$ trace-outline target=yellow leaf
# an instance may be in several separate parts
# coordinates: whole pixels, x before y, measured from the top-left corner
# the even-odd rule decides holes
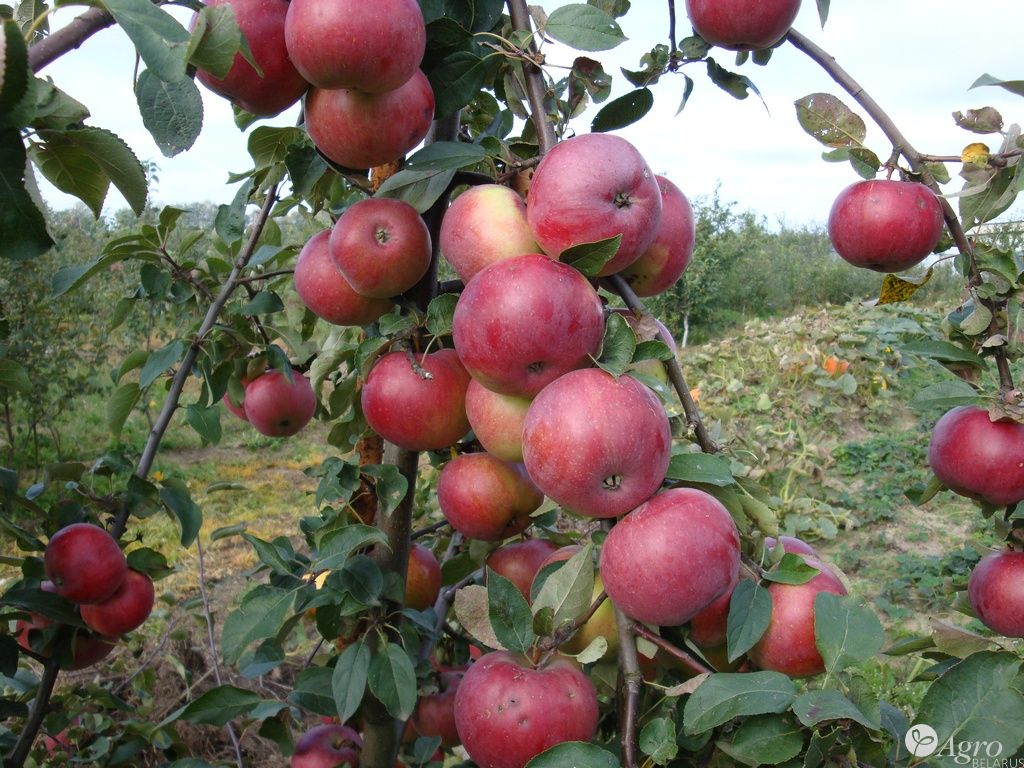
[[[964,164],[974,164],[980,166],[985,166],[988,164],[990,152],[988,146],[982,143],[973,143],[968,145],[962,150],[961,159]]]
[[[908,300],[911,296],[928,282],[932,275],[934,269],[930,268],[923,276],[911,278],[907,277],[902,278],[892,274],[887,274],[884,279],[878,301],[879,305],[883,304],[896,303]]]

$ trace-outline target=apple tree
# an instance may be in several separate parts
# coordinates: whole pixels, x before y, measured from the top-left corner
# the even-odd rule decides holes
[[[112,184],[138,214],[147,206],[147,172],[130,147],[42,73],[98,31],[117,24],[139,51],[134,89],[145,126],[168,157],[188,149],[203,128],[199,84],[231,100],[252,161],[209,231],[192,227],[174,206],[51,278],[58,301],[115,268],[137,270],[139,288],[117,305],[118,320],[152,302],[172,309],[174,340],[119,361],[107,421],[116,434],[140,399],[160,395],[162,406],[142,451],[55,465],[31,488],[3,469],[3,526],[17,547],[4,560],[21,571],[0,599],[10,631],[0,636],[5,767],[68,759],[53,737],[76,716],[95,732],[74,754],[83,764],[207,766],[214,756],[188,754],[178,730],[185,724],[224,727],[237,765],[247,764],[240,731],[270,739],[293,766],[481,765],[490,768],[671,765],[916,765],[923,754],[1013,757],[1024,741],[1020,648],[1003,638],[1024,636],[1023,410],[1011,368],[1021,346],[1007,323],[1021,296],[1022,258],[978,230],[1013,204],[1021,185],[1021,131],[989,107],[957,116],[965,131],[1000,137],[996,150],[974,142],[958,156],[923,156],[853,77],[793,24],[799,0],[686,0],[691,35],[672,0],[624,96],[609,101],[613,76],[596,57],[618,46],[629,0],[594,0],[546,9],[512,0],[227,0],[186,4],[196,14],[187,27],[163,2],[103,0],[54,30],[49,4],[27,0],[1,8],[0,69],[0,247],[6,260],[30,262],[53,245],[34,179],[40,174],[99,213]],[[848,593],[849,581],[805,542],[780,536],[775,501],[703,421],[668,332],[642,302],[674,285],[691,259],[695,222],[684,190],[651,172],[642,151],[613,132],[646,116],[659,81],[717,86],[740,99],[757,90],[746,65],[769,66],[776,46],[795,46],[848,95],[813,93],[796,103],[796,119],[833,162],[849,162],[856,180],[833,207],[828,233],[841,257],[884,273],[880,301],[904,300],[922,281],[893,275],[952,249],[967,298],[943,323],[949,340],[918,345],[919,354],[993,375],[937,384],[921,398],[953,409],[937,424],[929,457],[935,480],[915,497],[923,504],[945,488],[978,501],[997,547],[973,572],[965,604],[996,636],[947,629],[887,648],[887,655],[917,654],[931,684],[917,712],[902,711],[872,690],[861,671],[886,645],[881,622]],[[202,511],[184,482],[151,473],[164,433],[177,418],[215,445],[223,418],[242,418],[262,434],[286,439],[320,418],[336,454],[310,470],[319,487],[294,529],[268,541],[242,532],[258,560],[257,575],[218,627],[204,606],[217,683],[156,722],[147,720],[123,684],[61,689],[60,672],[96,664],[147,617],[166,557],[138,541],[148,517],[162,511],[179,522],[181,547],[201,547]],[[281,222],[300,212],[320,230],[303,243],[290,240]],[[0,359],[0,389],[22,387],[24,373],[15,360]],[[260,123],[302,99],[302,118],[294,127]],[[575,52],[570,68],[553,68],[544,55],[555,42]],[[879,126],[892,147],[867,148],[864,114]],[[271,675],[288,679],[290,691],[274,697],[258,682]],[[961,163],[964,189],[951,193],[949,163]],[[977,84],[1021,92],[1021,83],[984,77]],[[580,118],[590,104],[602,105],[588,126]]]

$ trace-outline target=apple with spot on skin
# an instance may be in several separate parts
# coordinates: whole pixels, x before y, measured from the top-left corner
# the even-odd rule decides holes
[[[436,601],[440,591],[442,578],[440,566],[433,552],[423,545],[413,542],[410,548],[405,595],[405,606],[415,610],[422,611],[432,607]]]
[[[291,768],[339,768],[344,765],[353,768],[359,768],[361,751],[363,743],[361,737],[352,728],[338,724],[321,724],[305,732],[295,743],[295,749],[290,762]]]
[[[623,518],[609,533],[601,552],[600,571],[607,594],[625,614],[638,621],[661,626],[675,626],[690,620],[728,590],[737,577],[740,559],[739,534],[730,513],[717,499],[698,489],[678,488],[661,492]]]
[[[493,551],[486,560],[487,567],[512,582],[528,601],[530,601],[530,588],[544,561],[557,550],[557,546],[550,541],[543,539],[531,539],[526,541],[504,545]]]
[[[544,496],[531,480],[522,465],[507,463],[487,453],[474,453],[457,456],[444,466],[438,479],[436,492],[441,511],[454,529],[468,538],[485,541],[501,541],[520,533],[532,524],[531,514],[543,504]]]
[[[601,369],[591,368],[565,374],[541,391],[529,408],[523,430],[524,463],[531,478],[543,493],[571,512],[591,517],[606,518],[624,514],[654,494],[664,480],[669,464],[671,448],[671,430],[666,412],[652,391],[628,375],[615,378]]]
[[[567,641],[560,647],[570,654],[579,654],[589,646],[597,637],[604,637],[607,642],[607,648],[603,657],[612,657],[618,652],[618,634],[613,605],[607,598],[582,627]],[[541,565],[531,587],[531,594],[535,594],[539,586],[536,582],[539,575],[551,564],[567,561],[583,548],[578,544],[562,546],[549,556]],[[595,574],[591,600],[592,602],[598,598],[604,589],[600,576]]]
[[[690,621],[690,639],[703,649],[713,648],[725,644],[727,639],[727,622],[731,598],[738,580],[738,575],[729,586],[726,591],[695,615]]]
[[[98,603],[109,599],[121,585],[128,571],[126,559],[117,542],[105,529],[86,523],[75,523],[59,530],[50,538],[44,553],[44,567],[47,578],[53,583],[56,593],[68,600],[79,604]]]
[[[291,0],[284,27],[285,40],[293,62],[308,81],[318,87],[332,89],[350,88],[373,93],[393,91],[408,81],[418,69],[425,50],[426,33],[423,15],[416,0],[299,0]]]
[[[800,7],[800,0],[686,0],[686,9],[694,30],[709,43],[732,50],[757,50],[772,47],[784,37],[794,22]]]
[[[393,304],[390,300],[369,298],[358,294],[341,274],[331,257],[329,245],[332,230],[324,230],[311,238],[301,250],[297,259],[293,277],[295,288],[304,304],[317,316],[335,325],[355,326],[367,325],[377,320],[391,309]]]
[[[334,225],[328,245],[332,260],[352,289],[362,296],[383,299],[403,294],[414,286],[427,272],[431,259],[431,241],[428,229],[415,209],[404,201],[385,198],[371,198],[357,202],[347,209]]]
[[[522,442],[522,429],[531,399],[499,394],[488,389],[473,378],[468,386],[466,396],[466,414],[475,436],[488,453],[503,461],[521,463],[523,459]]]
[[[81,616],[86,625],[100,634],[110,636],[124,635],[142,625],[151,613],[155,600],[154,586],[150,576],[130,568],[120,586],[111,597],[101,603],[81,606]]]
[[[833,247],[842,258],[853,265],[885,273],[899,272],[915,266],[932,253],[941,238],[944,227],[942,208],[936,195],[926,186],[916,182],[878,179],[857,182],[844,189],[834,202],[829,216],[827,228]]]
[[[538,254],[529,254],[498,262],[482,270],[467,284],[456,305],[453,322],[454,344],[461,360],[473,378],[492,391],[511,396],[531,398],[547,385],[567,372],[590,364],[591,357],[598,354],[604,334],[604,319],[600,298],[587,279],[575,269]]]
[[[543,667],[536,668],[523,657],[500,651],[487,654],[470,666],[459,687],[455,700],[455,719],[461,742],[471,758],[477,765],[487,768],[522,768],[535,756],[557,744],[569,741],[590,741],[596,733],[598,718],[598,700],[592,683],[571,659],[556,656]]]
[[[971,573],[968,584],[968,599],[979,620],[996,633],[1008,637],[1024,637],[1024,552],[1008,550],[991,553],[982,558]]]
[[[835,574],[821,562],[806,557],[804,562],[818,569],[819,573],[806,583],[797,585],[773,582],[768,585],[768,591],[772,601],[772,611],[769,626],[761,638],[748,653],[749,658],[761,669],[776,671],[794,677],[808,677],[824,671],[824,662],[816,646],[814,619],[814,600],[818,593],[827,592],[838,595],[847,595],[847,590]]]
[[[559,143],[547,153],[537,167],[531,183],[527,206],[527,219],[533,233],[544,252],[556,259],[570,247],[623,235],[618,252],[600,271],[601,276],[614,274],[636,261],[647,249],[656,237],[662,212],[662,196],[654,176],[643,157],[633,145],[620,137],[605,133],[581,134]]]
[[[381,357],[373,366],[362,389],[361,405],[369,426],[383,438],[406,450],[413,451],[438,450],[453,445],[470,430],[465,413],[465,393],[470,379],[453,349],[442,349],[424,356],[415,354],[411,357],[403,352],[391,352]]]
[[[660,294],[676,283],[690,262],[694,246],[695,228],[692,208],[686,196],[675,184],[665,177],[655,176],[662,196],[662,214],[655,239],[639,258],[623,270],[621,274],[639,297],[650,297]]]
[[[395,161],[414,148],[426,137],[434,116],[434,95],[426,76],[418,69],[409,80],[394,91],[378,94],[343,89],[335,90],[311,88],[305,96],[305,126],[316,147],[331,161],[346,168],[365,169]]]
[[[1024,425],[1016,422],[992,422],[986,409],[975,406],[959,406],[950,410],[939,419],[932,431],[928,453],[929,464],[938,479],[948,488],[957,494],[998,506],[1011,505],[1024,500]]]
[[[480,270],[502,260],[536,252],[539,248],[526,220],[526,207],[522,199],[510,188],[495,184],[487,184],[472,187],[461,193],[449,206],[441,226],[439,241],[441,253],[466,283]]]
[[[246,390],[246,414],[253,427],[263,435],[271,437],[287,437],[298,433],[312,418],[316,410],[316,398],[308,378],[297,370],[292,370],[291,382],[281,370],[269,369],[249,384]]]
[[[453,668],[440,671],[440,689],[437,693],[423,696],[419,700],[410,722],[416,734],[425,737],[440,737],[442,746],[450,748],[460,743],[455,720],[454,707],[455,699],[459,686],[467,668]]]
[[[231,68],[223,78],[201,69],[196,71],[196,79],[210,90],[232,101],[242,109],[259,116],[276,115],[296,103],[310,86],[297,70],[289,57],[285,42],[285,19],[290,4],[285,0],[207,0],[207,6],[230,5],[255,61],[262,71],[262,76],[240,53],[236,53]],[[198,17],[198,13],[192,20],[193,29]]]

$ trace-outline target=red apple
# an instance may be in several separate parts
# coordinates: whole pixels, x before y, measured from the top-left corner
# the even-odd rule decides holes
[[[790,536],[783,535],[777,539],[773,537],[765,537],[764,542],[764,548],[766,552],[770,552],[776,548],[778,542],[781,542],[784,553],[808,555],[816,559],[820,558],[819,554],[811,545],[799,538]]]
[[[653,242],[637,260],[623,270],[621,273],[639,297],[650,297],[662,293],[676,283],[690,262],[694,246],[695,228],[692,208],[686,196],[675,184],[665,177],[655,176],[662,196],[662,212],[657,234]]]
[[[664,626],[679,625],[691,619],[729,589],[736,579],[740,558],[739,535],[731,515],[719,501],[701,490],[678,487],[658,494],[625,517],[611,531],[602,546],[600,572],[608,595],[623,612],[640,622]]]
[[[466,283],[480,270],[499,261],[538,251],[538,246],[526,220],[526,207],[521,197],[509,188],[501,185],[490,184],[471,187],[459,195],[448,208],[441,227],[439,238],[441,253]]]
[[[396,90],[378,94],[343,89],[339,90],[309,89],[305,99],[306,128],[314,144],[330,160],[346,168],[359,169],[374,167],[397,160],[420,143],[428,133],[434,114],[434,95],[427,77],[418,69],[407,82]]]
[[[814,675],[824,671],[824,663],[816,646],[814,619],[814,599],[820,591],[844,596],[847,592],[841,581],[822,563],[808,558],[805,562],[819,569],[819,573],[806,583],[797,585],[772,582],[767,587],[773,603],[770,623],[763,636],[748,653],[750,659],[760,668],[781,672],[792,677],[804,677]]]
[[[834,248],[842,258],[853,265],[887,273],[899,272],[915,266],[933,251],[942,235],[944,224],[943,212],[937,197],[929,188],[920,183],[889,180],[866,180],[852,184],[842,191],[833,204],[828,221],[828,232]]]
[[[547,386],[534,400],[528,411],[523,431],[524,463],[530,476],[543,493],[571,512],[591,517],[613,517],[624,514],[654,494],[664,480],[669,464],[671,448],[671,430],[665,410],[653,392],[630,376],[613,377],[600,369],[592,368],[568,373]]]
[[[454,350],[443,349],[425,356],[416,354],[411,357],[403,352],[392,352],[381,357],[372,368],[362,389],[361,398],[362,409],[370,427],[382,437],[400,447],[412,451],[437,450],[453,445],[470,430],[465,413],[465,395],[469,377]]]
[[[725,591],[699,612],[690,621],[690,639],[697,645],[704,649],[720,646],[726,643],[727,637],[727,621],[732,594],[738,581],[738,575]]]
[[[442,578],[440,566],[435,556],[431,550],[417,543],[413,543],[410,549],[407,575],[406,579],[405,602],[406,607],[421,611],[432,608],[437,599],[440,591]]]
[[[471,427],[477,439],[487,452],[504,461],[517,463],[522,462],[522,428],[531,400],[497,393],[488,389],[473,378],[468,386],[466,396],[466,413]]]
[[[993,422],[985,409],[975,406],[961,406],[952,409],[940,418],[933,429],[928,452],[929,463],[936,476],[946,487],[958,494],[999,506],[1012,505],[1024,500],[1024,425],[1016,422]]]
[[[248,418],[245,412],[244,403],[244,389],[247,385],[248,381],[243,379],[242,383],[243,389],[243,397],[237,406],[231,401],[230,394],[226,392],[222,399],[223,403],[230,413],[231,413],[242,420],[247,422]]]
[[[100,634],[108,636],[119,636],[131,631],[142,625],[151,613],[155,600],[155,593],[153,583],[149,576],[133,569],[129,569],[121,585],[113,595],[102,603],[81,606],[81,616],[86,625]]]
[[[735,50],[756,50],[772,47],[784,37],[795,20],[800,7],[800,0],[686,0],[686,9],[694,29],[701,37],[711,44]]]
[[[463,668],[442,670],[440,674],[441,688],[438,693],[422,696],[419,700],[411,720],[415,733],[423,737],[440,737],[442,746],[450,748],[460,743],[455,721],[454,707],[456,694],[466,670]]]
[[[297,740],[290,764],[291,768],[340,768],[345,765],[351,768],[359,768],[362,739],[353,729],[343,725],[333,724],[322,724],[307,731]]]
[[[77,670],[88,667],[104,658],[113,650],[116,639],[95,635],[79,629],[72,640],[72,661],[68,669]],[[53,624],[52,620],[40,614],[31,613],[29,619],[16,621],[15,636],[19,645],[27,650],[34,650],[48,657],[52,652],[52,647],[34,648],[31,642],[31,634],[33,630],[42,631]],[[56,591],[55,586],[47,581],[40,586],[43,590],[52,593]]]
[[[538,572],[547,558],[557,550],[556,544],[544,539],[531,539],[526,541],[502,546],[492,552],[486,561],[486,566],[513,583],[528,601],[530,600],[530,588]]]
[[[499,651],[487,654],[471,666],[460,684],[455,701],[455,720],[463,746],[476,764],[488,768],[522,768],[536,755],[560,743],[591,740],[596,732],[599,712],[596,692],[591,682],[570,659],[557,656],[544,667],[533,668],[525,658]]]
[[[423,15],[416,0],[291,0],[285,25],[285,37],[293,62],[309,82],[320,88],[349,88],[374,93],[393,91],[409,80],[417,70],[425,50],[426,35]]]
[[[646,251],[657,235],[662,209],[661,193],[653,173],[635,147],[620,137],[603,133],[582,134],[561,142],[548,152],[537,168],[531,184],[527,207],[527,217],[531,230],[545,253],[557,258],[569,247],[623,235],[618,252],[603,268],[599,275],[611,275],[632,264]]]
[[[456,305],[453,323],[453,339],[461,360],[471,375],[487,388],[502,394],[530,398],[564,373],[589,364],[591,357],[597,355],[603,338],[604,322],[600,298],[587,279],[575,269],[537,254],[529,254],[499,262],[481,271],[467,284]]]
[[[365,297],[355,291],[340,272],[331,257],[329,247],[332,230],[324,230],[311,238],[300,252],[295,265],[294,284],[301,300],[317,316],[335,325],[366,325],[375,321],[390,310],[393,305],[389,300]]]
[[[455,530],[472,539],[488,541],[500,541],[522,532],[532,523],[531,515],[543,502],[544,496],[530,479],[522,465],[506,463],[487,453],[473,453],[458,456],[446,464],[440,474],[437,484],[437,498],[442,512]]]
[[[272,437],[285,437],[297,434],[312,418],[316,409],[316,398],[309,381],[301,372],[293,369],[291,382],[284,373],[275,369],[269,369],[249,384],[246,390],[245,410],[250,422],[261,434]]]
[[[252,56],[262,71],[262,76],[240,53],[236,53],[230,70],[222,79],[202,69],[197,70],[196,77],[208,89],[232,101],[244,110],[259,116],[275,115],[296,103],[310,85],[298,71],[289,58],[285,43],[285,17],[289,7],[287,0],[207,0],[206,5],[213,6],[228,4],[233,8],[236,20],[248,43]]]
[[[57,593],[69,601],[82,604],[103,602],[112,596],[122,583],[127,573],[126,559],[117,542],[105,529],[87,523],[75,523],[59,530],[50,539],[44,552],[44,565],[46,576],[54,585]]]
[[[429,231],[415,209],[404,201],[385,198],[372,198],[359,201],[347,209],[335,224],[329,242],[329,250],[332,260],[350,286],[361,296],[381,299],[397,296],[412,288],[427,273],[431,260],[431,243]]]
[[[969,601],[978,619],[995,632],[1006,637],[1024,637],[1024,552],[1005,550],[986,555],[975,567],[971,574],[968,585],[968,595]]]

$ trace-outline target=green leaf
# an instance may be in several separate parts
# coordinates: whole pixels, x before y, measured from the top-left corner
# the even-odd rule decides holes
[[[591,51],[602,51],[614,48],[627,39],[613,17],[601,9],[589,5],[579,4],[573,4],[560,7],[551,12],[543,29],[544,33],[556,40],[578,50]]]
[[[299,672],[296,676],[292,691],[288,696],[288,701],[304,709],[317,714],[332,717],[338,715],[332,692],[332,671],[329,667],[313,666]]]
[[[241,537],[250,543],[253,547],[261,563],[269,567],[272,572],[283,575],[289,575],[292,569],[290,565],[284,558],[277,547],[273,543],[266,541],[248,533],[242,533]]]
[[[332,674],[332,689],[339,719],[343,722],[347,722],[357,710],[364,696],[371,660],[371,652],[364,638],[360,638],[346,647],[339,657]]]
[[[904,343],[899,346],[900,352],[938,360],[941,362],[966,364],[976,368],[983,369],[987,367],[987,362],[973,351],[947,341],[927,340],[918,340]]]
[[[328,533],[321,540],[319,546],[319,555],[311,567],[313,571],[334,570],[341,568],[355,550],[374,545],[387,545],[387,538],[378,528],[357,524],[346,526]]]
[[[802,724],[808,727],[812,727],[824,721],[843,719],[852,720],[861,724],[870,730],[879,728],[879,723],[873,722],[851,701],[838,690],[830,689],[828,690],[813,690],[799,696],[794,703],[792,708]]]
[[[248,150],[253,159],[257,169],[263,169],[286,160],[289,148],[294,145],[303,143],[306,139],[305,132],[294,126],[277,127],[267,126],[262,126],[255,129],[250,135],[248,142]]]
[[[95,217],[99,218],[110,183],[108,176],[93,158],[90,152],[78,146],[72,141],[64,140],[64,134],[54,133],[53,140],[31,145],[29,152],[30,157],[47,179],[60,190],[81,200],[92,212]]]
[[[236,663],[248,646],[257,641],[276,635],[293,607],[295,599],[295,592],[270,585],[259,585],[244,596],[238,608],[230,612],[224,623],[221,638],[222,653],[226,662],[230,664]]]
[[[162,578],[174,573],[174,569],[170,568],[164,555],[149,547],[142,547],[127,553],[127,564],[129,568],[145,573],[155,580]]]
[[[5,19],[2,23],[2,45],[0,45],[0,125],[6,124],[6,118],[14,107],[22,100],[28,90],[30,73],[28,65],[27,47],[21,31],[14,21]],[[19,124],[11,127],[21,127]]]
[[[974,88],[988,86],[997,86],[1017,95],[1024,96],[1024,80],[1003,80],[986,73],[979,77],[969,88]]]
[[[390,642],[385,644],[372,659],[368,672],[368,683],[371,691],[385,707],[389,714],[399,720],[407,720],[415,708],[417,697],[417,682],[413,664],[407,652],[399,645]]]
[[[162,726],[178,719],[204,725],[224,726],[230,721],[251,713],[264,702],[260,695],[253,691],[229,685],[222,685],[207,691],[163,721]]]
[[[808,564],[800,554],[786,553],[776,567],[764,574],[764,579],[771,582],[794,585],[798,585],[806,583],[819,574],[821,570]]]
[[[838,98],[828,93],[814,93],[799,99],[795,102],[798,121],[807,133],[826,146],[834,148],[861,147],[866,136],[866,126],[862,118],[855,113]]]
[[[589,243],[578,244],[567,249],[560,254],[559,259],[573,267],[587,277],[596,277],[604,267],[617,254],[622,238],[621,234],[614,237]]]
[[[411,170],[405,169],[387,179],[377,192],[377,196],[400,199],[408,203],[420,213],[424,213],[441,197],[453,180],[455,173],[455,169],[437,170]]]
[[[106,411],[107,426],[114,437],[119,437],[126,421],[141,396],[141,390],[135,382],[128,382],[118,387],[107,402]]]
[[[16,361],[8,359],[0,359],[0,388],[23,393],[30,393],[32,390],[32,383],[25,368]]]
[[[464,630],[486,647],[501,650],[506,650],[496,635],[490,619],[489,610],[489,589],[479,585],[471,585],[459,589],[455,594],[453,610]]]
[[[147,68],[140,74],[135,88],[136,98],[143,123],[165,157],[173,157],[193,146],[202,129],[204,112],[201,95],[193,80],[187,77],[171,81],[163,80]]]
[[[632,362],[633,357],[637,344],[637,336],[627,321],[621,314],[613,313],[608,316],[605,328],[601,351],[597,363],[599,367],[616,378],[622,375]]]
[[[195,20],[189,46],[188,61],[198,68],[209,72],[219,79],[225,77],[233,65],[236,54],[243,44],[243,35],[238,25],[233,6],[227,2],[216,6],[206,5],[201,8]]]
[[[817,8],[822,29],[824,28],[829,14],[830,6],[830,0],[817,0]]]
[[[644,725],[639,736],[639,747],[644,754],[649,755],[655,764],[664,765],[674,758],[678,752],[675,723],[668,718],[660,717],[651,720]]]
[[[188,49],[189,32],[172,16],[148,0],[104,0],[104,5],[133,42],[140,56],[152,72],[161,79],[170,82],[179,81],[185,78]]]
[[[458,294],[446,293],[432,299],[427,309],[426,326],[429,333],[436,336],[448,335],[452,333],[454,311],[459,298]]]
[[[221,410],[219,403],[207,408],[197,404],[189,404],[186,409],[186,418],[188,422],[202,439],[204,445],[208,444],[215,445],[219,443],[222,435],[222,429],[220,420]]]
[[[849,666],[859,665],[874,657],[881,649],[884,643],[884,631],[878,618],[870,608],[858,604],[853,597],[836,595],[828,592],[820,592],[814,598],[814,616],[816,644],[825,664],[828,676]]]
[[[729,653],[729,661],[733,662],[755,645],[767,629],[770,622],[772,607],[771,597],[767,588],[747,579],[742,579],[737,583],[730,600],[729,611],[727,619],[727,646]]]
[[[237,191],[230,205],[219,205],[214,224],[218,236],[226,245],[230,246],[242,240],[245,230],[245,212],[254,184],[251,178],[243,183]]]
[[[461,168],[474,165],[486,159],[487,153],[480,145],[463,142],[445,141],[431,144],[420,150],[407,159],[407,169],[418,171],[437,171]]]
[[[63,146],[70,146],[90,155],[94,161],[123,195],[135,213],[139,216],[145,208],[148,192],[148,182],[144,168],[130,147],[114,133],[103,129],[92,127],[84,127],[61,131],[40,131],[39,136],[51,145],[59,142]]]
[[[927,410],[933,408],[950,408],[961,405],[971,405],[979,403],[979,396],[976,390],[969,384],[962,380],[958,379],[930,385],[917,392],[909,402],[910,407],[919,410]]]
[[[796,699],[796,686],[790,678],[778,672],[765,671],[750,673],[721,673],[712,675],[705,680],[687,700],[684,710],[685,734],[692,735],[703,733],[736,717],[770,713],[781,713],[786,711]]]
[[[165,506],[179,522],[181,530],[181,545],[186,548],[193,543],[202,525],[202,512],[192,499],[187,486],[183,481],[175,478],[169,478],[163,481],[159,494],[161,500]]]
[[[644,87],[633,91],[606,104],[593,119],[591,126],[592,132],[604,132],[615,131],[637,122],[649,113],[654,103],[653,92],[648,88]]]
[[[668,479],[694,484],[706,484],[722,487],[732,485],[735,481],[732,474],[730,462],[726,457],[712,454],[700,453],[684,453],[672,455],[667,475]]]
[[[45,252],[52,246],[53,241],[47,231],[45,219],[27,190],[26,152],[19,131],[15,129],[0,129],[0,257],[20,261],[31,260]]]
[[[563,624],[571,622],[584,614],[591,605],[594,587],[593,546],[589,542],[545,580],[532,605],[532,611],[535,616],[542,608],[550,608],[553,612],[553,627],[557,628]]]
[[[376,494],[381,507],[381,513],[387,515],[396,510],[409,491],[409,484],[407,479],[400,471],[397,466],[390,464],[365,466],[361,468],[361,473],[374,479],[374,485]]]
[[[514,652],[525,652],[533,644],[535,637],[532,627],[532,615],[529,605],[519,589],[506,578],[486,567],[486,577],[488,601],[488,612],[490,623],[499,642],[507,649]]]
[[[151,353],[141,371],[139,381],[139,388],[145,389],[163,374],[183,358],[185,346],[182,340],[175,340],[166,346]]]
[[[526,764],[526,768],[619,768],[620,764],[617,756],[594,744],[583,742],[563,742],[548,749],[533,758]]]
[[[708,75],[714,84],[735,98],[740,100],[747,99],[750,90],[760,97],[760,92],[749,78],[729,71],[720,66],[713,59],[709,58],[706,61]]]
[[[250,316],[272,314],[283,311],[286,307],[279,295],[273,291],[260,291],[248,302],[240,309],[241,313],[246,316]]]
[[[720,750],[741,764],[749,766],[777,765],[797,756],[802,751],[804,735],[800,727],[789,718],[778,714],[768,714],[750,718],[742,723],[736,730],[729,741],[720,740],[715,743]]]

